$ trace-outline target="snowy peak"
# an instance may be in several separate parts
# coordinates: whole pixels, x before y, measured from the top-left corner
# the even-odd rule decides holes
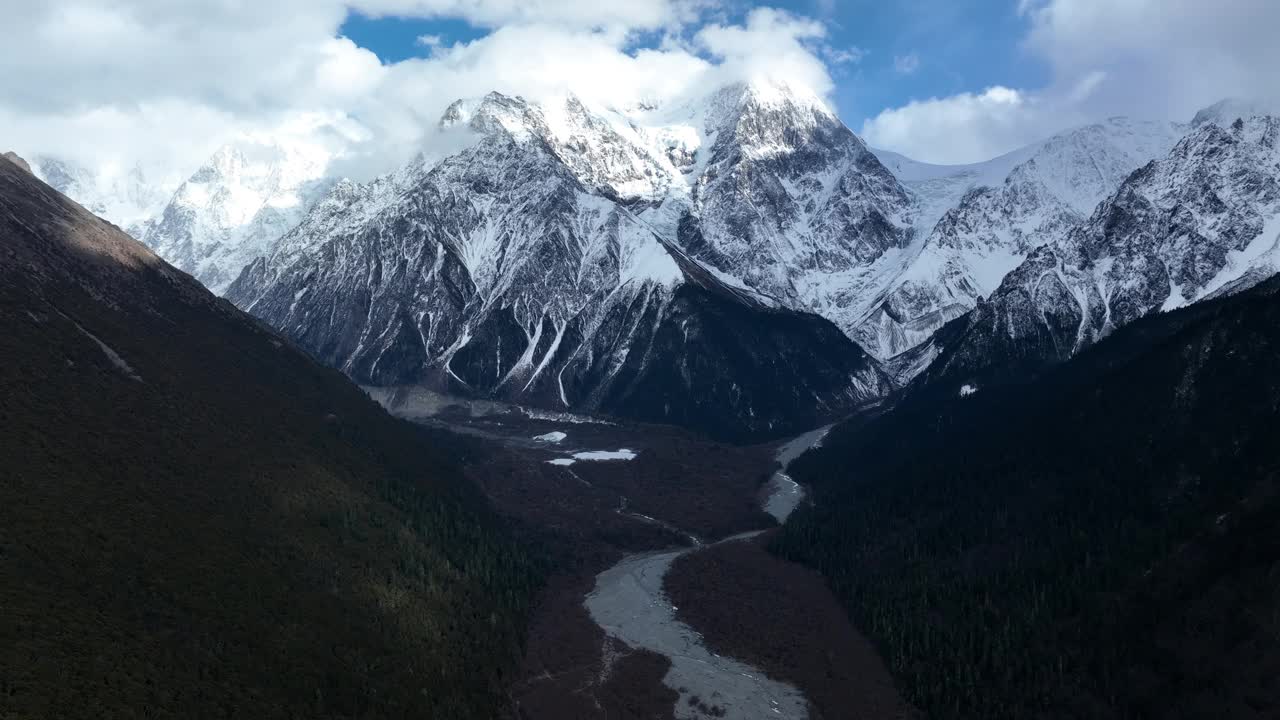
[[[725,129],[747,123],[790,126],[799,132],[816,124],[818,118],[825,122],[838,121],[825,102],[818,96],[806,90],[797,89],[785,83],[757,80],[731,83],[712,92],[702,103],[706,105],[706,117],[710,129]]]
[[[504,133],[517,140],[522,141],[534,138],[545,138],[547,131],[545,122],[539,109],[519,96],[508,96],[494,91],[478,99],[463,99],[456,101],[445,110],[439,124],[442,129],[455,129],[464,126],[479,134]]]
[[[722,279],[794,309],[821,314],[848,332],[865,312],[865,305],[896,272],[913,237],[911,226],[913,209],[906,190],[851,131],[817,98],[777,84],[743,83],[726,86],[694,102],[654,110],[644,117],[645,135],[679,174],[661,205],[636,212],[639,218]]]
[[[555,153],[574,173],[584,185],[625,202],[658,202],[671,191],[674,185],[681,182],[680,172],[667,154],[656,147],[642,134],[643,130],[629,118],[614,110],[590,106],[573,94],[545,103],[542,113],[548,127],[548,142]]]
[[[191,274],[216,293],[222,293],[246,264],[269,251],[272,244],[303,218],[307,210],[328,188],[325,172],[333,154],[321,146],[301,141],[244,136],[218,150],[178,188],[160,216],[147,228],[142,239],[168,261]]]
[[[1280,114],[1280,103],[1256,99],[1226,98],[1197,112],[1191,122],[1191,127],[1199,127],[1205,124],[1212,123],[1224,127],[1228,127],[1238,119],[1246,120],[1254,117]]]
[[[677,175],[670,162],[654,150],[631,120],[618,112],[589,105],[573,94],[566,94],[536,103],[494,92],[482,98],[456,101],[445,111],[440,124],[443,130],[466,127],[482,136],[499,134],[520,143],[534,141],[544,144],[585,187],[625,201],[654,201],[666,193]]]
[[[740,153],[748,160],[759,160],[850,145],[866,150],[861,140],[845,127],[820,98],[807,92],[798,92],[783,84],[754,82],[732,84],[712,93],[704,102],[703,119],[705,136],[714,138],[710,161],[714,163],[731,154]]]

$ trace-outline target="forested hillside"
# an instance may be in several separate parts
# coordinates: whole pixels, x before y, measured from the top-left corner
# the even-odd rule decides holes
[[[463,479],[444,439],[390,417],[336,371],[322,367],[124,235],[6,160],[0,159],[0,520],[0,717],[493,718],[505,714],[505,684],[519,657],[526,607],[538,581],[527,556],[499,525],[482,495]]]
[[[792,466],[796,479],[814,488],[814,506],[795,514],[772,546],[776,552],[819,568],[858,624],[876,640],[908,698],[935,718],[1111,718],[1276,717],[1280,707],[1280,501],[1276,490],[1280,460],[1280,281],[1273,280],[1244,294],[1137,321],[1068,363],[1035,377],[980,388],[936,385],[916,388],[891,412],[840,427],[824,445]]]

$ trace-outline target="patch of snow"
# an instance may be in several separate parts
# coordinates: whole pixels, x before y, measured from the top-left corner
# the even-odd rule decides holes
[[[533,439],[537,441],[552,443],[557,443],[561,442],[567,438],[567,434],[560,431],[554,431],[542,435],[536,436]]]
[[[666,285],[674,285],[683,281],[684,277],[683,273],[668,251],[643,225],[629,224],[625,227],[640,236],[627,243],[627,237],[621,237],[619,279],[619,284],[624,284],[633,280],[640,281],[650,280]]]
[[[1185,306],[1188,302],[1184,295],[1182,287],[1171,279],[1170,282],[1170,292],[1160,309],[1163,313],[1169,311]]]
[[[632,460],[636,457],[636,453],[629,449],[624,448],[614,451],[587,451],[576,453],[572,456],[577,460],[588,461]]]
[[[959,393],[959,397],[967,397],[974,394],[979,390],[976,386],[969,384],[965,384],[960,388]]]
[[[542,410],[534,408],[526,408],[522,407],[521,412],[530,419],[577,424],[588,424],[613,425],[614,423],[605,420],[577,414]]]
[[[95,335],[82,326],[77,322],[68,318],[77,328],[80,332],[97,344],[100,349],[115,368],[131,379],[139,382],[143,382],[142,378],[135,371],[116,351]]]
[[[570,466],[575,464],[576,460],[569,458],[558,458],[547,461],[550,464],[557,466]]]
[[[1263,268],[1271,271],[1265,274],[1271,274],[1280,269],[1280,212],[1265,221],[1262,232],[1254,238],[1241,250],[1234,250],[1227,253],[1225,264],[1215,277],[1197,294],[1197,299],[1207,297],[1223,287],[1239,279],[1252,269]]]

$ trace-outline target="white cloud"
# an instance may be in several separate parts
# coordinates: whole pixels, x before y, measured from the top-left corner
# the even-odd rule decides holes
[[[1280,97],[1280,43],[1275,42],[1275,28],[1280,27],[1280,2],[1264,0],[1019,0],[1018,9],[1031,26],[1023,43],[1031,59],[1046,62],[1052,75],[1046,87],[1017,89],[1020,104],[1002,103],[988,93],[964,93],[885,110],[863,126],[870,143],[902,152],[919,159],[939,162],[980,160],[1076,124],[1112,115],[1188,120],[1196,110],[1228,96],[1270,100]]]
[[[1029,4],[1026,11],[1032,25],[1027,47],[1050,62],[1057,86],[1072,86],[1091,73],[1106,72],[1108,76],[1093,95],[1093,102],[1117,112],[1135,113],[1140,111],[1186,118],[1196,110],[1228,95],[1274,98],[1280,88],[1280,78],[1274,70],[1280,62],[1280,44],[1275,41],[1275,29],[1280,26],[1280,4],[1271,0],[1223,0],[1214,3],[1195,0],[1054,0]]]
[[[963,93],[947,97],[911,102],[905,106],[886,110],[863,124],[862,134],[873,146],[903,151],[919,159],[940,163],[965,163],[988,159],[1014,148],[1043,138],[1044,126],[1069,121],[1060,117],[1046,117],[1048,109],[1040,106],[1036,98],[1011,88],[994,86],[980,93]]]
[[[906,55],[895,56],[893,60],[894,69],[898,74],[909,75],[915,72],[920,67],[920,60],[919,55],[913,52]]]
[[[453,99],[496,91],[535,97],[571,90],[598,102],[616,104],[673,97],[731,80],[767,75],[824,94],[832,87],[823,56],[831,56],[822,24],[777,10],[755,9],[740,24],[701,21],[700,15],[715,0],[633,0],[624,4],[589,0],[285,0],[267,2],[140,0],[0,0],[0,11],[11,29],[0,49],[0,143],[30,153],[57,153],[89,165],[142,163],[193,169],[218,145],[239,133],[268,131],[286,125],[322,130],[297,119],[325,117],[338,137],[362,136],[363,159],[348,166],[374,173],[404,162],[435,128],[441,112]],[[458,18],[492,30],[478,40],[450,45],[446,38],[423,36],[427,56],[389,64],[337,33],[349,12],[380,15]],[[633,48],[638,31],[664,38],[655,47]]]
[[[721,66],[737,79],[763,77],[810,89],[824,96],[832,89],[832,82],[826,66],[818,56],[825,44],[826,30],[822,23],[770,8],[757,8],[748,14],[745,26],[709,25],[700,29],[695,37],[696,42],[721,61]]]
[[[608,27],[621,27],[633,29],[651,29],[673,26],[693,20],[704,3],[696,0],[628,0],[622,1],[600,0],[351,0],[353,8],[370,16],[445,17],[458,18],[481,25],[496,27],[513,24],[546,23],[568,28],[585,29]]]

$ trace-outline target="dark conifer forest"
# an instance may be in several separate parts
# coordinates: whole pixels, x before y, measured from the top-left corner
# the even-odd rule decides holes
[[[508,711],[506,688],[519,659],[528,604],[539,582],[536,564],[497,518],[477,488],[465,480],[448,438],[392,418],[339,373],[316,363],[125,236],[6,160],[0,159],[0,431],[0,718],[100,718],[494,718]]]
[[[1014,377],[964,396],[955,385],[912,387],[892,411],[839,426],[820,449],[793,465],[796,479],[814,488],[814,504],[794,515],[772,546],[776,553],[820,569],[859,627],[876,641],[907,697],[932,718],[1143,718],[1276,717],[1280,701],[1280,498],[1276,488],[1280,457],[1280,282],[1274,280],[1242,295],[1145,318],[1069,362],[1028,379]]]

